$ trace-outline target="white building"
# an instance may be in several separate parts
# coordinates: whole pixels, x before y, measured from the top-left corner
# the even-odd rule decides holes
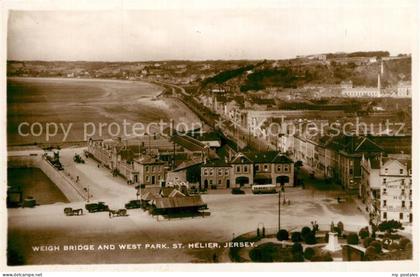
[[[398,84],[397,90],[397,94],[396,97],[403,98],[410,98],[411,96],[411,82],[409,81],[400,81]]]
[[[362,170],[362,180],[360,186],[359,193],[363,201],[366,205],[366,209],[374,223],[378,223],[382,221],[391,220],[396,220],[406,224],[411,224],[413,219],[412,212],[412,179],[411,158],[407,155],[409,157],[384,157],[362,158],[361,166]]]
[[[378,84],[376,88],[374,87],[356,87],[350,88],[352,87],[346,87],[342,89],[342,96],[347,97],[381,97],[381,83],[380,76],[378,73]]]

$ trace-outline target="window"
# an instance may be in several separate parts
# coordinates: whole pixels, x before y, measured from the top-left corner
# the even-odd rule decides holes
[[[405,201],[402,201],[401,205],[403,209],[404,207],[405,209]]]
[[[386,221],[387,217],[387,212],[383,212],[383,219],[385,219]]]
[[[386,181],[386,178],[383,178],[383,182],[385,185]]]
[[[218,182],[219,186],[220,184],[221,186],[222,180],[219,179]]]
[[[405,189],[402,189],[401,191],[401,195],[405,195]]]
[[[219,169],[218,171],[218,175],[221,176],[222,176],[223,172],[222,173],[222,169]]]
[[[236,166],[236,172],[239,173],[240,171],[240,166]]]
[[[383,200],[383,207],[386,207],[387,205],[387,201],[385,200]]]
[[[412,208],[412,201],[410,201],[410,208]]]
[[[282,171],[281,165],[278,165],[277,167],[277,171],[280,172]]]
[[[403,169],[400,169],[400,174],[403,174]]]
[[[388,168],[385,168],[385,173],[388,173]]]
[[[210,169],[209,172],[210,176],[213,176],[213,169]]]
[[[248,172],[248,166],[244,165],[244,172]]]
[[[349,169],[349,174],[352,175],[353,173],[353,169]]]
[[[284,171],[287,172],[289,171],[289,168],[286,164],[284,167]]]
[[[403,213],[400,213],[399,217],[401,221],[402,219],[403,221]]]
[[[147,166],[145,166],[145,171],[148,172],[149,171],[149,167]]]
[[[212,185],[213,185],[213,180],[211,180],[213,179],[209,180],[209,184]]]
[[[260,166],[258,165],[255,166],[256,171],[259,171],[260,170]]]
[[[226,176],[229,175],[229,170],[227,169],[225,169],[225,174]]]
[[[149,176],[146,176],[146,182],[149,182]]]
[[[385,187],[383,190],[383,194],[386,195],[387,191]]]
[[[266,164],[264,164],[264,171],[268,171],[268,165]]]

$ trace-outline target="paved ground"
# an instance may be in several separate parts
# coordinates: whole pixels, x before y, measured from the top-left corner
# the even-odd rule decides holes
[[[240,234],[254,230],[263,224],[266,228],[276,228],[278,220],[278,195],[253,195],[248,190],[246,195],[232,195],[227,191],[210,192],[202,197],[209,207],[210,216],[169,220],[159,220],[140,210],[129,210],[129,216],[110,219],[107,213],[86,214],[82,216],[65,217],[63,207],[83,208],[85,203],[57,204],[40,206],[33,209],[9,209],[9,245],[26,263],[33,264],[104,263],[142,263],[165,262],[212,262],[214,253],[220,257],[224,248],[208,249],[191,249],[185,244],[183,249],[172,249],[172,243],[208,242],[225,242]],[[316,220],[321,224],[328,224],[332,221],[341,221],[346,225],[367,226],[367,221],[356,207],[352,199],[348,199],[345,203],[338,204],[336,200],[336,191],[323,191],[312,189],[286,188],[285,198],[291,200],[291,205],[281,206],[281,223],[290,229],[297,225],[310,225],[311,221]],[[63,149],[61,153],[62,161],[67,172],[80,178],[80,185],[84,187],[88,185],[94,200],[106,201],[113,208],[122,208],[127,201],[135,198],[136,190],[121,178],[112,176],[108,169],[97,167],[97,163],[90,159],[84,164],[76,164],[71,160],[75,152],[81,153],[81,149]],[[70,244],[92,244],[96,247],[103,244],[121,244],[119,243],[138,244],[156,243],[166,243],[169,248],[161,249],[122,250],[62,251],[62,246]],[[61,251],[34,252],[31,248],[38,245],[61,245]]]

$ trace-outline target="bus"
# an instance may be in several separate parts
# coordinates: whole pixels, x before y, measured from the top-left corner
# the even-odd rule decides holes
[[[271,184],[266,184],[264,185],[253,185],[251,188],[253,193],[255,194],[259,194],[266,193],[264,194],[271,193],[277,193],[276,188],[276,186]]]

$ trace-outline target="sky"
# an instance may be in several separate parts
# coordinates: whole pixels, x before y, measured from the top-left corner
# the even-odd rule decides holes
[[[172,2],[160,1],[160,5],[152,5],[147,7],[131,5],[132,1],[109,8],[105,7],[99,10],[92,10],[92,6],[77,8],[55,6],[46,10],[10,10],[8,21],[7,60],[57,60],[118,61],[236,59],[279,59],[295,57],[297,55],[336,52],[371,51],[381,50],[389,51],[393,54],[414,52],[412,48],[415,42],[416,24],[415,1],[352,1],[340,0],[300,1],[232,1],[225,5],[222,1],[204,2]]]

